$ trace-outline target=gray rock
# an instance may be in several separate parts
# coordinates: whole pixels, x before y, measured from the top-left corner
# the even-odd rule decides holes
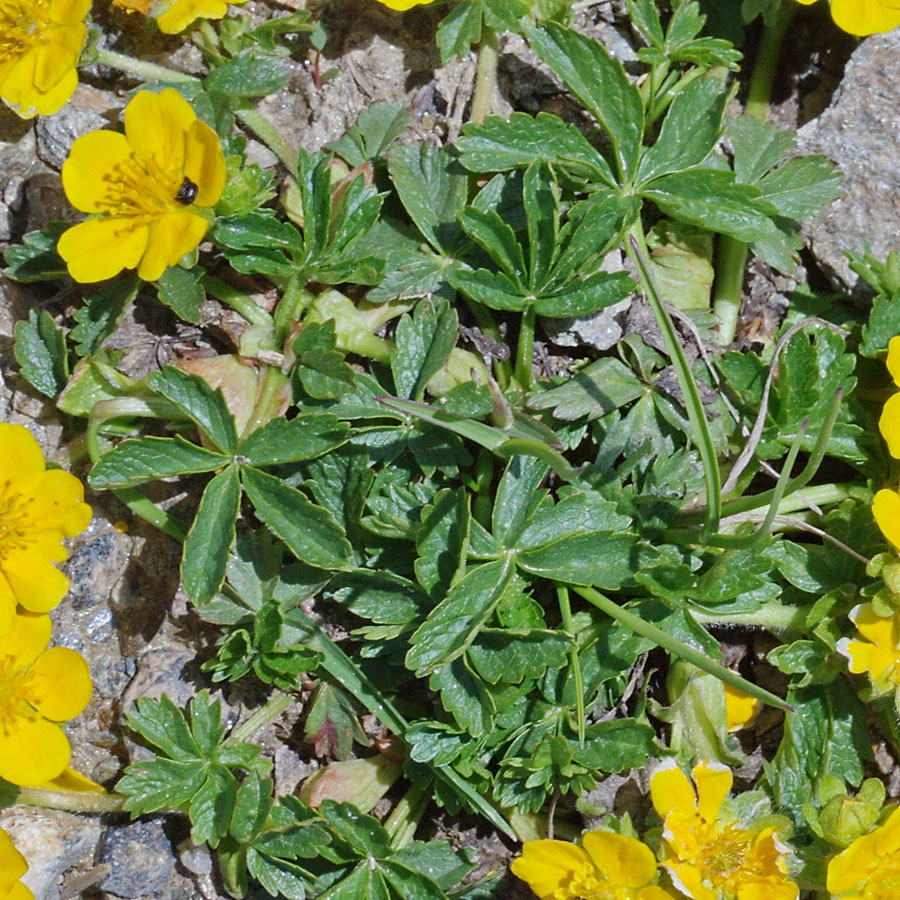
[[[101,835],[101,827],[96,820],[58,811],[18,806],[0,812],[0,827],[7,831],[28,863],[29,869],[22,880],[33,892],[36,900],[60,900],[59,880],[65,872],[80,862],[90,862]]]
[[[588,316],[562,319],[542,319],[542,326],[550,341],[560,347],[590,346],[600,350],[607,350],[619,341],[623,333],[623,318],[633,300],[629,297],[619,302]]]
[[[128,900],[148,895],[157,896],[169,882],[175,870],[176,857],[170,842],[165,834],[160,820],[152,819],[147,821],[138,821],[124,827],[109,828],[104,835],[98,861],[110,864],[111,869],[101,883],[102,889]]]
[[[67,103],[56,114],[38,117],[35,128],[38,155],[45,163],[59,170],[68,155],[72,144],[78,137],[101,128],[107,124],[107,120],[98,109]]]
[[[900,156],[896,153],[900,134],[900,83],[895,76],[900,52],[900,29],[887,34],[874,35],[864,40],[848,62],[841,85],[830,106],[817,118],[801,128],[797,138],[800,153],[822,153],[836,162],[844,175],[844,197],[833,202],[822,217],[804,225],[804,232],[814,257],[834,287],[842,291],[866,292],[844,256],[846,250],[861,252],[868,245],[876,257],[883,258],[892,250],[900,250]]]

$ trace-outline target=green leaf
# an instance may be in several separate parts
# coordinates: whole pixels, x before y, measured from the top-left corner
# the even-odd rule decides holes
[[[458,325],[457,314],[446,298],[437,297],[419,302],[411,315],[404,315],[397,324],[395,335],[395,346],[391,361],[395,387],[400,395],[415,400],[422,400],[428,381],[445,365],[456,342]]]
[[[310,884],[298,867],[283,859],[269,857],[253,848],[247,853],[247,866],[250,873],[257,880],[270,897],[283,897],[289,900],[305,900],[308,896],[307,888]]]
[[[631,768],[645,767],[649,758],[657,754],[658,749],[653,728],[648,724],[639,722],[630,718],[624,718],[589,726],[585,732],[585,746],[576,750],[574,758],[578,763],[598,769],[603,772],[616,773]]]
[[[779,131],[775,126],[760,121],[753,116],[743,115],[729,122],[727,130],[733,146],[733,165],[736,181],[751,184],[755,183],[777,165],[785,160],[793,148],[795,135],[789,131]]]
[[[72,225],[68,222],[55,222],[47,224],[42,230],[28,232],[23,236],[21,244],[8,246],[4,255],[7,266],[3,273],[13,281],[24,283],[53,280],[67,276],[67,269],[65,263],[57,253],[56,246],[60,236]]]
[[[95,354],[106,340],[115,330],[124,314],[139,292],[141,281],[135,276],[117,280],[100,287],[94,296],[84,296],[84,306],[75,311],[73,318],[77,323],[71,331],[71,337],[76,343],[76,352],[79,357]]]
[[[646,388],[628,367],[615,358],[603,358],[587,365],[561,384],[548,390],[530,395],[526,402],[528,409],[552,409],[554,418],[564,421],[572,421],[585,417],[589,422],[642,396]]]
[[[510,684],[519,684],[525,679],[537,679],[542,677],[548,668],[560,669],[566,664],[572,643],[566,634],[548,630],[486,629],[481,631],[469,648],[468,657],[474,669],[483,679],[491,684],[502,682]]]
[[[436,251],[451,254],[460,242],[460,231],[455,219],[466,203],[468,192],[468,176],[465,170],[451,153],[423,142],[394,148],[388,157],[388,170],[401,201],[410,217],[422,234]],[[476,5],[468,2],[460,5]]]
[[[662,47],[665,37],[655,0],[626,0],[628,15],[632,25],[647,45],[653,47]]]
[[[335,325],[333,318],[321,323],[308,322],[293,341],[292,348],[297,357],[295,372],[307,394],[315,399],[338,399],[353,390],[355,383],[355,374],[340,352],[335,349],[336,344]]]
[[[352,549],[342,530],[326,510],[309,502],[304,495],[277,478],[248,466],[242,468],[241,475],[244,488],[260,520],[275,534],[284,541],[297,558],[313,566],[329,569],[342,568],[351,561]]]
[[[137,700],[135,708],[127,712],[126,717],[129,728],[175,761],[188,761],[201,756],[201,751],[189,728],[183,714],[164,693],[160,699],[142,698]]]
[[[529,42],[538,54],[596,119],[607,134],[612,144],[619,177],[627,182],[631,179],[637,166],[643,133],[643,105],[638,90],[629,80],[620,62],[612,58],[599,42],[556,23],[547,23],[526,32]]]
[[[232,818],[237,797],[237,779],[226,767],[214,765],[208,768],[204,781],[191,799],[188,810],[188,814],[192,824],[191,839],[196,844],[208,843],[213,849],[227,833]]]
[[[158,299],[185,321],[197,325],[200,321],[200,307],[206,296],[201,281],[205,273],[200,266],[189,270],[176,266],[169,266],[156,282]]]
[[[544,160],[533,162],[526,170],[523,179],[523,205],[525,210],[529,252],[528,264],[529,286],[534,293],[545,284],[556,260],[560,221],[559,189],[549,166]]]
[[[22,320],[16,323],[14,353],[23,377],[34,387],[47,397],[56,398],[65,385],[68,378],[68,365],[66,341],[63,331],[57,327],[49,312],[30,309],[28,321]]]
[[[331,582],[334,599],[354,614],[377,624],[407,624],[424,617],[424,611],[429,607],[428,596],[409,580],[385,570],[360,570],[337,574]],[[432,507],[427,507],[423,511],[423,515]]]
[[[196,516],[185,540],[181,569],[181,578],[186,593],[194,605],[201,606],[211,601],[218,592],[224,580],[227,562],[235,537],[235,522],[240,510],[241,491],[237,467],[230,465],[210,481],[203,493]]]
[[[494,538],[507,548],[515,547],[519,538],[532,519],[547,495],[547,490],[539,488],[547,474],[547,465],[537,458],[525,456],[513,456],[508,463],[500,480],[495,496],[492,515],[492,533]]]
[[[262,831],[273,806],[273,783],[271,779],[262,779],[258,773],[254,772],[248,775],[239,787],[228,834],[239,843],[245,844]]]
[[[460,223],[468,236],[480,245],[513,284],[521,287],[526,277],[526,267],[521,244],[512,228],[493,210],[483,211],[475,207],[467,207],[460,216]]]
[[[636,562],[635,552],[638,541],[638,535],[608,531],[598,531],[565,536],[532,549],[519,552],[515,561],[524,571],[550,580],[588,586],[593,585],[609,590],[619,589],[623,582],[632,576]]]
[[[468,542],[470,518],[468,497],[463,487],[452,490],[444,490],[435,495],[433,502],[422,509],[421,526],[416,535],[416,550],[418,555],[414,567],[418,583],[435,599],[446,593],[460,568]]]
[[[402,102],[391,103],[379,101],[361,112],[356,122],[343,137],[326,145],[326,149],[333,151],[343,158],[351,167],[359,166],[368,161],[375,161],[383,155],[393,141],[403,133],[412,120],[411,114],[404,106]]]
[[[900,333],[900,289],[887,295],[881,294],[874,299],[868,321],[863,327],[860,354],[865,357],[874,358],[886,353],[890,340]],[[895,257],[900,261],[900,256]]]
[[[411,647],[406,658],[406,667],[416,671],[418,677],[423,677],[438,667],[452,661],[463,653],[481,628],[485,625],[512,579],[513,567],[508,559],[482,564],[472,570],[450,590],[444,599],[410,638]]]
[[[809,156],[790,159],[778,168],[759,179],[756,183],[762,192],[761,199],[774,207],[781,216],[800,220],[819,214],[828,204],[842,195],[841,186],[843,177],[834,164],[824,156]]]
[[[496,711],[493,700],[484,682],[472,670],[465,656],[460,656],[434,670],[429,679],[429,688],[440,693],[442,705],[453,717],[459,727],[464,729],[475,738],[481,737],[490,732]]]
[[[583,316],[597,311],[613,304],[627,296],[635,287],[635,281],[625,272],[608,273],[599,272],[585,277],[577,277],[568,282],[563,288],[543,293],[534,303],[534,308],[537,314],[549,318]]]
[[[228,408],[221,389],[213,390],[207,382],[198,376],[186,374],[171,366],[165,366],[161,372],[153,372],[147,377],[150,387],[176,405],[187,418],[194,422],[216,447],[228,454],[235,454],[238,443],[234,419]]]
[[[242,216],[221,217],[217,219],[213,235],[216,242],[225,247],[237,250],[256,248],[271,250],[279,250],[293,254],[302,252],[303,246],[301,235],[294,226],[289,223],[280,221],[271,216],[256,213]]]
[[[196,474],[213,471],[230,463],[229,457],[200,447],[177,435],[173,438],[151,437],[125,440],[101,458],[94,466],[89,477],[90,484],[97,489],[107,489],[134,486],[159,479],[182,474]]]
[[[755,204],[760,195],[759,189],[753,186],[734,183],[732,172],[703,168],[695,168],[658,177],[642,188],[641,195],[651,200],[668,216],[746,241],[752,241],[767,237],[775,228],[767,215],[759,210]]]
[[[644,183],[663,174],[679,171],[700,165],[721,137],[723,113],[729,94],[717,77],[695,79],[676,95],[663,122],[659,135],[654,145],[644,152],[637,170],[636,181]]]
[[[239,452],[252,465],[257,467],[283,464],[313,459],[331,451],[345,443],[349,435],[349,426],[339,421],[335,415],[323,414],[300,415],[289,421],[283,418],[273,419],[252,433],[240,443]]]
[[[228,61],[215,67],[203,81],[203,88],[210,93],[222,93],[241,98],[261,97],[277,93],[284,87],[290,76],[290,70],[284,61],[276,56],[259,52],[253,49],[248,49],[241,52]]]
[[[508,120],[496,116],[488,117],[483,124],[468,123],[463,129],[463,133],[456,143],[462,165],[475,172],[501,172],[526,167],[539,159],[560,167],[569,175],[591,182],[599,182],[615,188],[615,179],[607,161],[588,141],[576,126],[567,124],[557,116],[543,113],[533,117],[521,112],[514,112]]]
[[[437,32],[437,43],[440,50],[442,64],[447,64],[452,58],[462,58],[469,52],[470,48],[480,42],[482,31],[482,4],[473,0],[466,0],[453,6],[447,16],[440,22]]]
[[[507,276],[484,269],[472,270],[458,270],[451,275],[450,281],[453,287],[480,303],[496,310],[522,312],[529,306],[527,291],[510,280]]]

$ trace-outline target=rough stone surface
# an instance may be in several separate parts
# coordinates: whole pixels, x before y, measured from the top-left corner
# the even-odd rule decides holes
[[[119,897],[129,900],[143,896],[161,896],[163,888],[170,882],[176,865],[176,857],[160,820],[153,819],[145,821],[138,821],[124,827],[109,828],[104,835],[99,855],[100,862],[109,864],[112,868],[100,884],[103,889]]]
[[[23,807],[15,807],[0,812],[0,827],[7,831],[29,864],[29,870],[22,880],[33,892],[36,900],[60,900],[60,878],[71,868],[77,864],[91,861],[103,829],[96,820],[58,811]]]
[[[836,289],[866,293],[844,255],[845,250],[862,252],[867,244],[876,257],[883,258],[891,251],[900,250],[900,155],[896,152],[900,138],[900,84],[896,77],[897,58],[900,53],[900,29],[890,33],[866,38],[852,56],[846,67],[843,80],[830,105],[819,117],[805,125],[798,133],[798,151],[803,154],[822,153],[836,162],[844,175],[844,197],[833,202],[822,217],[805,224],[804,233],[817,263]]]

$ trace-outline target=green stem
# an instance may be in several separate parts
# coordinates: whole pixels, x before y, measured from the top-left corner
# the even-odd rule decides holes
[[[592,588],[574,586],[570,588],[600,610],[630,628],[636,633],[652,641],[672,654],[681,658],[718,678],[725,683],[758,699],[763,702],[785,711],[792,711],[791,707],[779,697],[745,679],[733,671],[710,659],[699,651],[674,637],[670,634],[618,605]]]
[[[97,61],[102,64],[137,77],[144,81],[155,81],[171,83],[185,83],[196,82],[200,80],[194,76],[164,66],[138,59],[104,48],[97,48]]]
[[[235,287],[209,275],[204,275],[202,283],[207,292],[220,301],[230,306],[244,317],[251,324],[274,329],[274,321],[271,315],[249,297]]]
[[[183,522],[161,509],[134,488],[113,489],[112,493],[135,514],[179,542],[184,542],[188,530]],[[95,465],[101,457],[98,435],[102,419],[90,420],[85,433],[85,442],[92,461]]]
[[[585,715],[583,678],[579,659],[577,643],[575,639],[576,634],[572,614],[568,588],[564,585],[556,584],[556,590],[563,630],[572,637],[573,644],[569,654],[569,664],[572,672],[576,698],[576,725],[580,747],[585,745]]]
[[[279,412],[279,408],[284,398],[284,391],[288,383],[288,379],[280,369],[274,366],[268,366],[263,381],[262,387],[257,398],[250,418],[242,433],[241,438],[246,437],[273,419]]]
[[[532,373],[533,347],[536,314],[534,306],[529,306],[522,315],[516,353],[514,376],[517,383],[523,390],[528,391],[531,387],[533,378]]]
[[[784,634],[788,632],[805,635],[807,618],[813,606],[804,606],[796,607],[782,604],[778,601],[772,601],[762,605],[759,609],[749,613],[718,614],[691,609],[691,616],[700,624],[757,627]]]
[[[246,125],[275,153],[291,174],[296,177],[297,173],[298,148],[289,143],[277,128],[256,109],[252,107],[246,107],[235,110],[236,116]]]
[[[470,121],[480,125],[492,111],[493,97],[497,79],[498,41],[496,32],[484,25],[479,50],[474,91],[470,116]]]
[[[284,288],[282,297],[275,310],[274,321],[275,325],[274,342],[275,348],[281,348],[290,333],[293,326],[299,319],[304,309],[313,301],[314,297],[305,287],[306,283],[300,272],[291,277]]]
[[[113,813],[123,811],[124,797],[120,795],[96,792],[59,790],[35,787],[19,787],[17,802],[30,806],[84,813]]]
[[[419,824],[430,801],[433,782],[433,778],[422,778],[412,782],[410,787],[394,808],[383,824],[391,839],[391,847],[395,850],[401,850],[412,841]]]
[[[276,719],[296,702],[295,698],[288,693],[276,692],[267,702],[234,728],[227,739],[227,743],[236,744],[248,741],[260,730],[268,724]]]
[[[700,455],[704,470],[706,497],[706,507],[701,539],[707,539],[718,530],[721,507],[721,480],[717,457],[702,402],[691,370],[670,318],[654,286],[649,269],[649,255],[642,226],[639,221],[631,228],[627,251],[635,264],[645,296],[654,313],[662,334],[682,392],[684,405],[692,428],[693,441]]]
[[[466,304],[482,333],[499,344],[505,343],[502,335],[494,317],[489,308],[478,302],[467,297],[463,297]],[[497,381],[502,390],[507,390],[512,376],[512,370],[508,360],[495,358],[493,362]]]
[[[734,340],[742,299],[744,274],[749,250],[748,244],[735,238],[724,235],[718,239],[713,309],[720,321],[718,340],[721,345],[728,345]],[[764,26],[756,56],[744,113],[762,122],[766,120],[778,61],[784,36],[796,10],[796,2],[783,2],[780,6],[775,24]]]

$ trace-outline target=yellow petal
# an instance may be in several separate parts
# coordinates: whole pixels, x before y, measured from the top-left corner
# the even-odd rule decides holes
[[[900,496],[896,491],[882,489],[877,492],[873,500],[872,509],[873,516],[880,530],[887,540],[896,548],[900,549]]]
[[[715,822],[718,817],[723,803],[733,783],[733,777],[730,769],[718,763],[706,760],[699,763],[692,771],[693,779],[697,786],[698,804],[698,811],[702,820],[707,824]]]
[[[172,213],[163,216],[151,231],[146,250],[138,269],[138,276],[147,281],[154,281],[160,277],[168,266],[173,266],[187,253],[197,247],[205,235],[208,225],[206,219],[190,213]]]
[[[61,647],[51,647],[38,657],[29,670],[29,674],[34,679],[34,683],[26,698],[46,718],[56,723],[74,718],[84,710],[91,698],[92,686],[89,667],[80,654],[73,650]]]
[[[71,753],[68,739],[60,727],[42,718],[28,718],[18,716],[0,723],[0,777],[16,785],[25,786],[37,786],[58,776],[68,763]]]
[[[185,135],[196,116],[187,101],[174,89],[168,88],[158,94],[142,90],[130,101],[124,112],[125,134],[135,153],[145,160],[154,162],[166,175],[176,177],[182,170],[184,163]]]
[[[653,877],[656,871],[656,860],[651,850],[640,841],[632,837],[603,831],[593,831],[584,835],[583,845],[597,869],[605,875],[611,884],[616,886],[639,887],[648,883]]]
[[[517,877],[526,882],[541,900],[548,900],[571,877],[572,873],[582,867],[589,859],[585,851],[571,843],[554,840],[526,841],[523,846],[522,855],[511,863],[511,870]]]
[[[128,165],[132,159],[132,149],[124,135],[110,131],[95,131],[79,137],[74,141],[68,157],[62,167],[62,180],[64,189],[69,202],[78,209],[87,213],[98,213],[109,209],[110,204],[116,206],[110,174],[118,168]]]
[[[871,603],[857,605],[850,613],[850,617],[862,637],[870,641],[880,648],[884,649],[895,655],[898,648],[897,616],[882,617],[878,615]]]
[[[29,97],[30,112],[19,114],[28,119],[34,115],[52,115],[62,108],[74,93],[78,85],[77,69],[72,68],[59,80],[53,88],[44,92],[37,92]]]
[[[750,723],[755,717],[759,709],[760,703],[756,698],[750,696],[726,683],[724,689],[725,693],[726,727],[729,732],[738,731]]]
[[[45,471],[45,462],[40,446],[27,428],[21,425],[0,423],[0,457],[3,461],[3,469],[0,478],[0,492],[4,485],[12,485],[14,476],[17,493],[23,485],[42,476]]]
[[[33,893],[23,882],[16,882],[7,896],[2,900],[35,900]]]
[[[774,881],[770,879],[765,879],[757,882],[745,882],[740,885],[737,894],[738,900],[795,900],[799,895],[799,887],[791,881],[785,879]]]
[[[874,834],[861,836],[829,862],[827,871],[826,884],[827,890],[832,894],[844,894],[858,885],[864,878],[874,860],[875,838]]]
[[[891,376],[895,384],[900,388],[900,335],[892,337],[888,345],[888,353],[886,361],[886,365]]]
[[[113,277],[125,268],[136,268],[147,246],[149,231],[148,227],[129,217],[104,217],[89,220],[76,225],[63,233],[57,244],[57,251],[67,264],[69,272],[73,279],[82,283],[98,282]]]
[[[688,811],[696,808],[696,796],[694,790],[687,777],[672,759],[663,762],[650,778],[649,786],[653,805],[659,816],[664,820],[671,810]]]
[[[54,608],[62,599],[69,587],[69,580],[42,555],[26,551],[8,555],[0,565],[14,595],[20,605],[30,612],[44,613]]]
[[[704,885],[701,874],[697,868],[691,865],[669,860],[664,863],[665,867],[669,873],[675,886],[683,893],[695,900],[718,900],[718,893]]]
[[[81,23],[85,18],[90,9],[91,0],[50,0],[49,13],[50,20],[61,25],[75,25]]]
[[[815,2],[817,1],[815,0],[796,0],[796,2],[798,2],[804,5],[810,5]]]
[[[893,458],[900,459],[900,392],[891,396],[884,405],[879,421],[879,429],[888,447],[889,452]]]
[[[90,793],[107,793],[106,789],[101,785],[88,778],[78,771],[67,765],[60,775],[40,786],[50,790],[60,790]]]
[[[395,11],[405,11],[419,5],[427,5],[434,0],[379,0],[382,4]]]
[[[874,852],[877,857],[884,858],[896,852],[900,847],[900,808],[894,810],[888,819],[873,833],[874,841]]]
[[[641,889],[637,895],[637,900],[675,900],[671,894],[664,890],[656,886],[649,886]]]
[[[71,537],[78,535],[88,527],[92,516],[91,508],[84,502],[84,489],[80,480],[69,473],[59,470],[46,470],[33,490],[37,498],[29,510],[35,523],[45,524],[65,535]]]
[[[853,35],[862,36],[878,33],[885,33],[891,31],[900,24],[900,9],[889,3],[880,2],[880,0],[831,0],[831,14],[834,21],[841,29]]]
[[[13,666],[21,671],[31,665],[46,649],[50,640],[52,628],[50,617],[45,614],[20,613],[15,615],[10,631],[0,638],[0,658],[11,657],[14,661]]]
[[[202,207],[211,207],[220,199],[226,178],[226,171],[223,153],[218,135],[204,122],[196,120],[189,127],[186,140],[185,153],[184,175],[199,187],[195,205]]]
[[[228,8],[226,3],[221,0],[175,0],[157,20],[157,25],[160,31],[167,34],[178,34],[194,22],[197,18],[216,19],[223,18]]]
[[[50,30],[36,50],[35,63],[34,85],[42,92],[50,91],[69,73],[73,71],[79,59],[87,30],[84,23],[70,26],[61,26]]]
[[[12,885],[20,879],[29,869],[25,859],[15,846],[11,838],[5,830],[0,829],[0,897],[12,889]]]

